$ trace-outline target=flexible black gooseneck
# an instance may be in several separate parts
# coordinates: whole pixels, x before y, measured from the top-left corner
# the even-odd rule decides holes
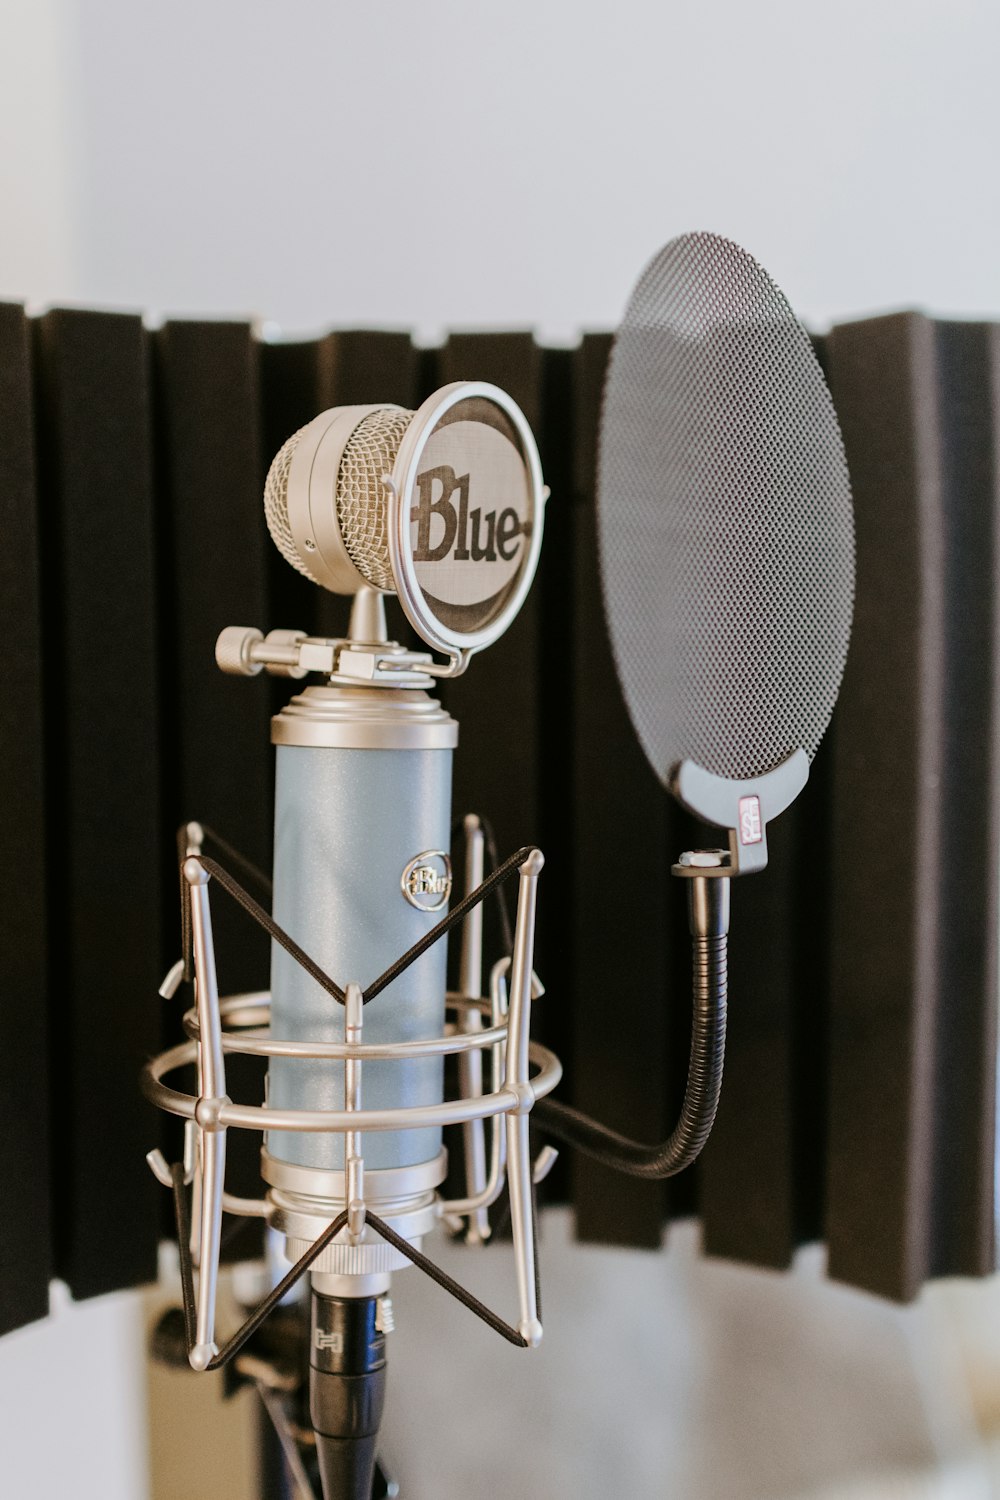
[[[727,936],[729,921],[729,878],[697,876],[689,881],[689,916],[692,935],[693,979],[692,1037],[687,1084],[678,1122],[668,1138],[652,1146],[631,1140],[568,1105],[550,1098],[538,1102],[533,1115],[543,1131],[618,1172],[655,1181],[675,1175],[694,1162],[705,1145],[715,1120],[723,1078],[727,1014]]]
[[[692,937],[693,983],[692,1039],[687,1082],[679,1119],[671,1135],[661,1143],[650,1145],[631,1140],[568,1105],[552,1099],[539,1100],[533,1114],[543,1131],[607,1166],[626,1175],[653,1180],[674,1176],[695,1161],[705,1144],[715,1120],[723,1077],[727,1014],[727,945],[730,880],[718,864],[711,874],[695,873],[697,867],[678,865],[674,873],[688,876],[689,923]]]

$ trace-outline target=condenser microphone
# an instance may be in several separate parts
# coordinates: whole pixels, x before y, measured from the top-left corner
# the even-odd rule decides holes
[[[217,1368],[244,1335],[217,1352],[212,1337],[221,1209],[260,1213],[284,1236],[294,1275],[311,1274],[310,1406],[326,1500],[369,1496],[385,1378],[386,1295],[391,1273],[415,1261],[517,1345],[539,1343],[527,1111],[559,1081],[559,1061],[529,1040],[535,884],[543,862],[538,850],[522,849],[475,889],[477,819],[467,819],[467,891],[451,911],[451,768],[459,727],[431,693],[436,678],[456,676],[513,621],[531,585],[541,546],[545,492],[536,445],[523,413],[505,392],[485,383],[459,382],[438,391],[415,412],[388,405],[341,407],[320,414],[283,444],[267,475],[264,512],[273,539],[288,562],[322,588],[355,596],[346,638],[312,637],[301,631],[229,627],[215,645],[219,667],[237,675],[322,676],[292,699],[271,722],[276,755],[273,909],[268,917],[222,869],[190,847],[182,871],[190,885],[197,1007],[198,1101],[187,1100],[160,1084],[161,1073],[193,1055],[177,1048],[148,1069],[147,1090],[156,1102],[195,1121],[200,1146],[193,1154],[200,1209],[201,1270],[191,1361],[198,1368]],[[513,1328],[429,1266],[421,1252],[423,1237],[441,1218],[482,1223],[507,1180],[521,1315]],[[271,989],[264,1032],[258,996],[218,1001],[206,894],[212,874],[272,933]],[[517,871],[520,889],[513,951],[496,972],[488,1001],[475,993],[481,962],[476,904],[490,887]],[[230,1124],[265,1130],[261,1161],[267,1200],[247,1206],[223,1192],[224,1130]],[[224,1051],[248,1051],[268,1058],[266,1106],[236,1107],[224,1092]],[[464,1199],[442,1200],[446,1163],[441,1130],[462,1122],[471,1140]],[[468,911],[461,996],[447,995],[445,930]],[[389,641],[382,599],[394,594],[418,637],[446,660]],[[464,1093],[444,1099],[444,1056],[458,1053]],[[492,1061],[490,1089],[483,1089],[482,1052]],[[483,1128],[494,1121],[488,1153]]]
[[[361,597],[350,645],[337,662],[349,679],[308,688],[274,719],[272,738],[277,746],[273,917],[324,970],[365,981],[380,974],[431,930],[449,903],[452,757],[459,726],[416,679],[431,664],[383,658],[362,687],[350,681],[351,652],[385,652],[385,635],[371,591],[396,594],[415,631],[459,667],[497,636],[518,611],[535,570],[542,534],[541,476],[534,441],[517,407],[500,391],[460,383],[437,394],[418,414],[392,406],[345,407],[321,414],[282,446],[265,485],[265,513],[272,537],[287,561],[324,588]],[[332,1205],[351,1202],[343,1134],[269,1134],[262,1156],[262,1175],[271,1187],[272,1223],[285,1231],[292,1260],[321,1232]],[[414,1246],[435,1225],[435,1193],[447,1174],[441,1128],[371,1132],[364,1144],[364,1200]],[[375,1331],[370,1299],[387,1291],[389,1274],[408,1264],[400,1251],[367,1228],[355,1243],[332,1243],[313,1265],[314,1368],[330,1354],[316,1346],[363,1319],[365,1352]],[[366,1009],[363,1037],[367,1046],[439,1040],[445,1030],[446,950],[441,942],[424,953]],[[349,1018],[281,946],[273,945],[270,1024],[275,1037],[304,1042],[344,1042]],[[313,1419],[332,1495],[363,1493],[370,1476],[378,1414],[344,1442],[323,1406],[341,1402],[344,1382],[313,1374]],[[444,1100],[442,1055],[364,1063],[365,1109],[419,1111]],[[345,1062],[272,1058],[268,1073],[268,1103],[275,1108],[321,1112],[344,1099]]]
[[[714,234],[694,233],[673,240],[652,259],[635,286],[611,350],[598,443],[598,535],[604,607],[617,674],[634,729],[654,772],[685,808],[726,835],[726,849],[688,851],[673,868],[687,883],[695,970],[690,1076],[679,1123],[667,1141],[651,1146],[628,1140],[555,1100],[542,1103],[538,1114],[550,1132],[618,1170],[652,1179],[672,1175],[695,1160],[714,1122],[723,1069],[728,979],[726,946],[731,877],[765,868],[768,825],[800,792],[836,701],[847,654],[853,609],[855,558],[850,483],[839,425],[811,340],[772,278],[744,249]]]

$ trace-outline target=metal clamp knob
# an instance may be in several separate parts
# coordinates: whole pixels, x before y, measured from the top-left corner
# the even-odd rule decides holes
[[[274,629],[264,636],[260,630],[250,627],[233,626],[223,629],[216,642],[215,655],[217,664],[223,672],[233,675],[257,676],[263,668],[271,675],[299,679],[305,676],[310,667],[301,665],[300,648],[307,638],[305,632],[291,629]]]
[[[215,652],[216,663],[223,672],[232,675],[257,676],[262,669],[263,663],[252,658],[253,647],[263,642],[264,636],[260,630],[252,627],[232,626],[223,629],[216,641]]]

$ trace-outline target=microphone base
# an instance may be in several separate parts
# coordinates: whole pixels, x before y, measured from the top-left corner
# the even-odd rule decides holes
[[[303,1198],[328,1200],[339,1203],[342,1209],[346,1191],[346,1173],[341,1169],[328,1169],[306,1166],[287,1161],[263,1147],[261,1151],[261,1176],[267,1184]],[[443,1148],[435,1158],[415,1165],[385,1168],[367,1168],[365,1174],[367,1198],[380,1214],[395,1200],[436,1188],[447,1178],[448,1154]]]
[[[346,1204],[346,1181],[344,1172],[305,1167],[280,1160],[265,1150],[262,1154],[262,1177],[269,1183],[267,1216],[270,1226],[285,1236],[288,1259],[296,1261]],[[447,1173],[447,1153],[443,1151],[434,1159],[411,1167],[365,1170],[365,1203],[411,1245],[420,1249],[424,1236],[434,1230],[439,1218],[436,1189]],[[408,1268],[410,1261],[372,1231],[366,1230],[358,1243],[351,1243],[346,1228],[313,1262],[313,1272],[335,1277],[369,1278]]]

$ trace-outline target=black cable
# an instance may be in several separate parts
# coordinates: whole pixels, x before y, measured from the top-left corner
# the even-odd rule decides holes
[[[684,1099],[676,1128],[666,1140],[653,1146],[637,1142],[602,1125],[572,1107],[549,1098],[537,1102],[531,1120],[544,1131],[607,1166],[626,1175],[655,1180],[675,1175],[696,1160],[711,1131],[717,1110],[724,1065],[727,1007],[727,958],[725,937],[693,938],[694,996],[690,1064]]]

